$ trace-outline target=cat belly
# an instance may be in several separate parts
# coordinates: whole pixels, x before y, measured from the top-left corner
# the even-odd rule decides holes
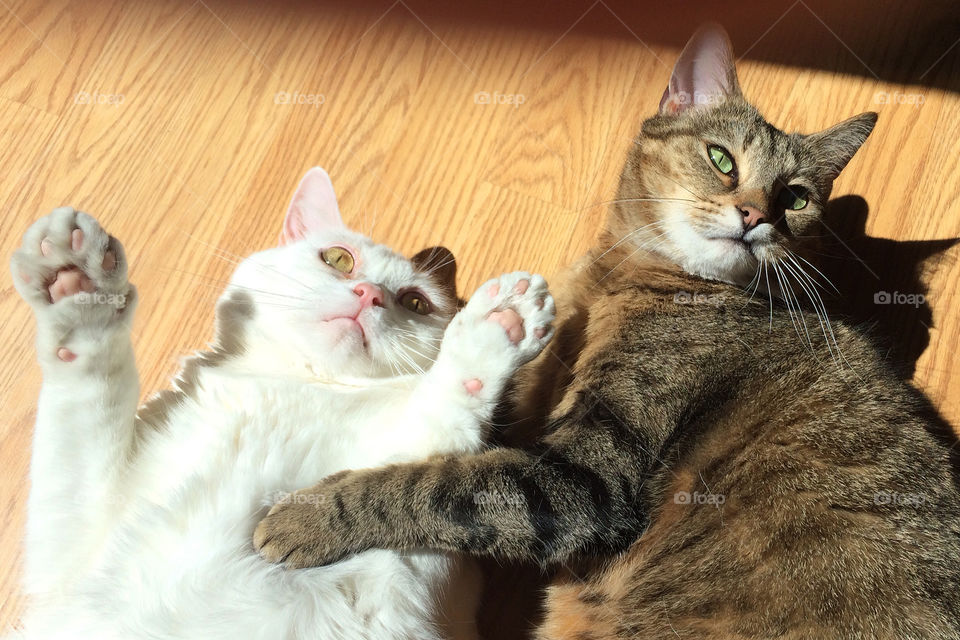
[[[291,572],[262,560],[252,546],[253,529],[281,493],[310,485],[329,474],[350,467],[378,465],[385,454],[350,438],[351,432],[339,433],[318,423],[318,418],[338,420],[328,408],[309,401],[300,395],[251,414],[241,407],[225,413],[223,404],[212,414],[198,409],[180,411],[170,434],[151,443],[138,463],[128,495],[124,496],[122,510],[86,576],[76,581],[71,594],[42,614],[43,638],[133,638],[226,640],[367,638],[379,640],[438,637],[430,625],[438,594],[454,567],[455,559],[437,554],[401,554],[377,549],[328,567]]]

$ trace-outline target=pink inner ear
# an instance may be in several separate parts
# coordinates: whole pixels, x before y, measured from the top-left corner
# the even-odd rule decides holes
[[[728,96],[739,94],[739,89],[732,49],[726,32],[718,25],[708,24],[698,30],[683,49],[675,65],[668,86],[661,99],[659,112],[667,114],[678,113],[694,106],[708,106]]]
[[[292,199],[287,212],[280,238],[280,245],[288,244],[299,240],[311,232],[344,227],[332,183],[326,171],[319,167],[314,167],[304,175]]]

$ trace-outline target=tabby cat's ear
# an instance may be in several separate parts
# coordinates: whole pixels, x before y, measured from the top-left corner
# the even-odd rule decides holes
[[[835,179],[865,141],[872,131],[879,115],[874,112],[866,112],[844,121],[820,132],[806,136],[805,143],[812,153],[825,175],[831,180]]]
[[[725,30],[718,25],[710,23],[699,28],[683,49],[675,65],[667,88],[662,97],[659,109],[661,114],[676,114],[693,107],[714,104],[728,97],[741,94],[736,72],[732,46]]]
[[[333,228],[344,228],[332,183],[326,171],[319,167],[313,167],[304,175],[289,205],[280,238],[280,245],[288,244],[300,240],[309,232]]]

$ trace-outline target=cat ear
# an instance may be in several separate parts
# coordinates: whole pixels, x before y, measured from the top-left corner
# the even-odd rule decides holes
[[[879,115],[874,112],[866,112],[848,119],[823,131],[806,136],[805,143],[812,153],[825,175],[831,180],[835,179],[865,141],[872,131]]]
[[[332,183],[326,171],[319,167],[313,167],[304,175],[289,205],[280,239],[280,245],[288,244],[301,239],[309,232],[325,229],[344,227]]]
[[[659,109],[661,114],[677,114],[693,106],[714,104],[730,96],[737,96],[741,94],[736,72],[732,47],[726,31],[718,25],[710,23],[703,26],[693,35],[680,54],[674,68],[667,88],[662,96]]]
[[[452,298],[456,298],[456,275],[457,267],[455,258],[450,250],[440,245],[422,250],[412,257],[411,261],[419,271],[429,274],[439,286],[443,288]]]

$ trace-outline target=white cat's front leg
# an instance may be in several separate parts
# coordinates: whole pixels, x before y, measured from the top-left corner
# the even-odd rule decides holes
[[[447,328],[436,363],[427,373],[413,395],[407,414],[408,421],[417,423],[431,453],[474,451],[481,446],[494,411],[508,383],[519,367],[537,356],[553,336],[554,303],[543,277],[516,271],[489,281],[480,287]]]
[[[116,509],[121,473],[133,450],[134,420],[140,389],[129,335],[137,293],[127,280],[127,266],[121,244],[105,232],[93,217],[63,206],[31,225],[20,248],[10,262],[16,288],[33,309],[37,324],[37,354],[43,374],[33,445],[26,545],[26,585],[30,591],[44,591],[53,588],[75,568],[70,556],[82,554],[110,509]]]

